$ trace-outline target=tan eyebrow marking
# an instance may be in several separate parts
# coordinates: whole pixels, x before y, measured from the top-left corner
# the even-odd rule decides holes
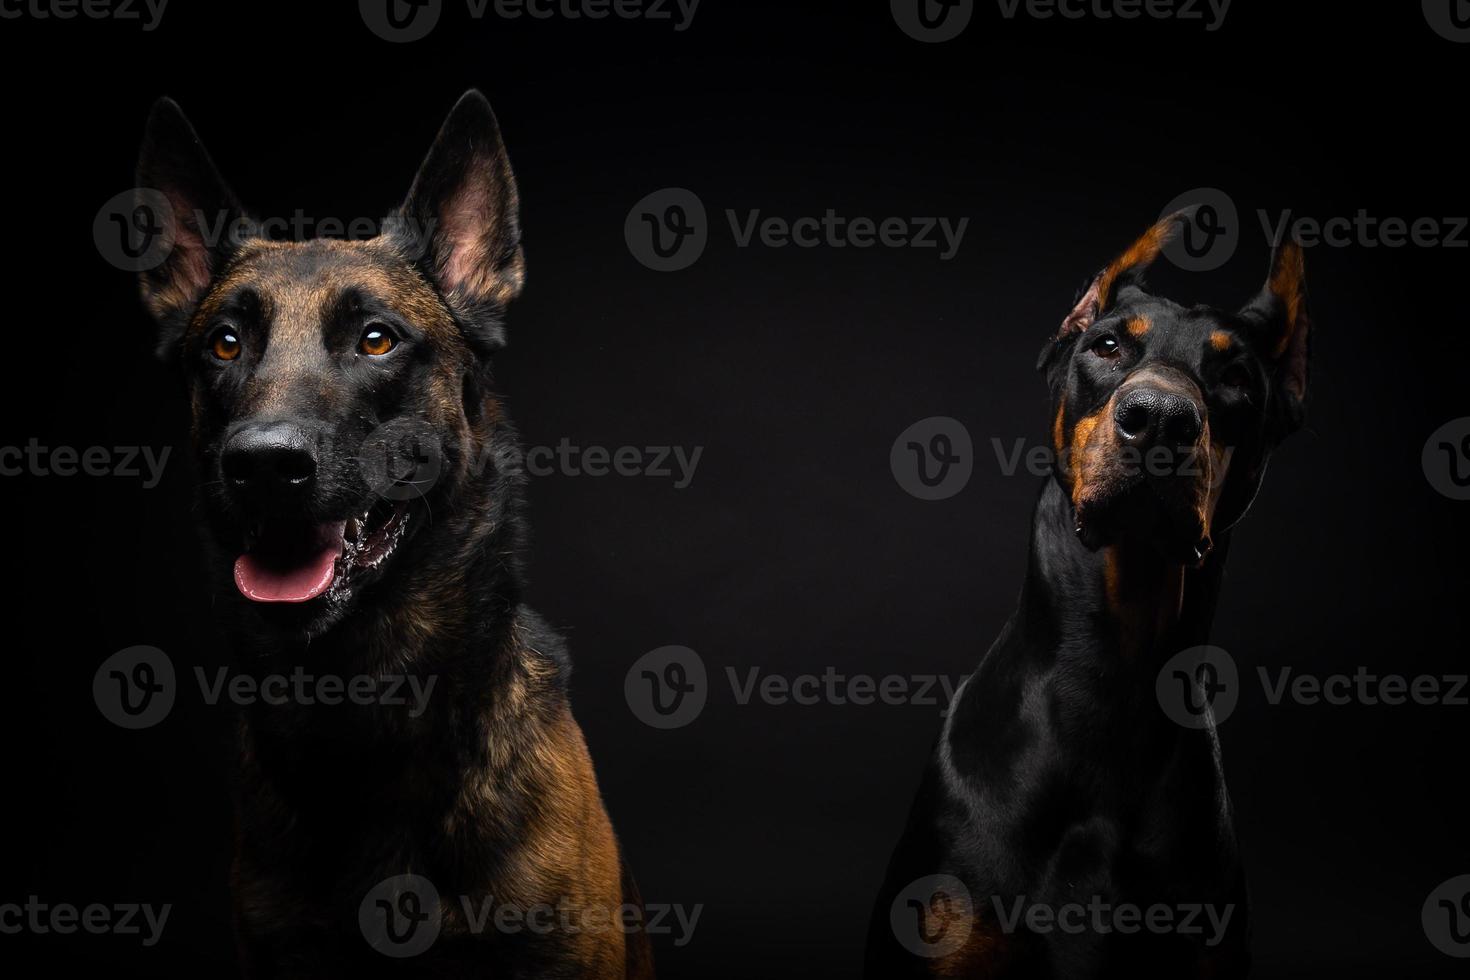
[[[1127,322],[1126,327],[1127,332],[1132,336],[1136,338],[1146,335],[1152,328],[1152,323],[1147,317],[1133,317]]]
[[[1229,349],[1233,342],[1233,339],[1227,331],[1217,330],[1211,333],[1210,338],[1210,344],[1216,351],[1223,352]]]

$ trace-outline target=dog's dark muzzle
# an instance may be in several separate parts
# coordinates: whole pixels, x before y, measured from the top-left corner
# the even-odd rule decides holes
[[[279,420],[247,423],[230,435],[224,444],[220,459],[221,475],[230,496],[245,509],[253,513],[267,513],[289,508],[300,509],[314,488],[318,470],[317,440],[308,428],[296,423]]]
[[[1115,392],[1108,410],[1112,426],[1101,426],[1087,446],[1075,498],[1078,509],[1078,532],[1094,547],[1131,529],[1158,540],[1167,551],[1191,560],[1209,552],[1209,510],[1217,467],[1210,451],[1208,419],[1200,387],[1189,375],[1173,367],[1150,365],[1135,371]]]
[[[1203,451],[1207,417],[1200,386],[1191,378],[1174,367],[1148,366],[1137,371],[1122,383],[1112,399],[1113,432],[1110,446],[1103,451],[1113,458],[1106,462],[1121,484],[1133,484],[1141,481],[1188,481],[1198,476],[1198,462]]]
[[[1121,442],[1140,450],[1149,450],[1159,447],[1186,451],[1193,450],[1204,428],[1199,404],[1186,394],[1145,382],[1129,388],[1118,400],[1114,410],[1114,420]]]

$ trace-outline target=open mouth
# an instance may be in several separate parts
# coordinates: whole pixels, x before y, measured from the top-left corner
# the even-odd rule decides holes
[[[240,594],[257,603],[306,603],[330,592],[341,592],[351,587],[358,578],[383,566],[403,539],[410,516],[406,502],[378,501],[357,516],[326,523],[275,520],[259,522],[246,533],[245,548],[234,564],[234,579]]]

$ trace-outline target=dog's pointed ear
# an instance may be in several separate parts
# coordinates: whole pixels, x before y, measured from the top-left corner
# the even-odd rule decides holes
[[[1095,276],[1063,321],[1059,329],[1043,350],[1037,368],[1044,368],[1059,344],[1086,331],[1116,300],[1119,294],[1130,286],[1141,287],[1144,275],[1179,229],[1191,219],[1195,208],[1186,208],[1168,215],[1150,228]]]
[[[467,328],[477,349],[493,350],[504,343],[500,317],[508,303],[520,293],[525,279],[516,183],[496,118],[485,96],[472,89],[460,98],[444,123],[396,217],[395,235],[405,244]]]
[[[1284,435],[1299,427],[1303,419],[1308,380],[1312,324],[1308,308],[1303,249],[1295,240],[1288,238],[1277,245],[1273,251],[1266,283],[1261,292],[1239,314],[1249,325],[1261,353],[1273,367],[1273,383],[1284,411]]]
[[[240,241],[249,234],[249,219],[213,163],[179,105],[167,97],[152,105],[137,166],[136,204],[143,210],[162,260],[139,273],[143,302],[160,326],[158,353],[164,357],[172,355],[197,305]]]

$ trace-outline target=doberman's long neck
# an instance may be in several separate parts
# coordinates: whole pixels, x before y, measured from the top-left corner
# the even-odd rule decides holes
[[[1092,552],[1077,539],[1073,505],[1055,481],[1049,481],[1035,510],[1028,571],[1014,628],[1019,631],[1027,649],[1055,658],[1060,666],[1072,662],[1095,674],[1098,670],[1153,673],[1165,659],[1185,648],[1207,642],[1228,547],[1228,534],[1220,536],[1214,551],[1201,568],[1188,568],[1168,561],[1145,541],[1124,539]]]

